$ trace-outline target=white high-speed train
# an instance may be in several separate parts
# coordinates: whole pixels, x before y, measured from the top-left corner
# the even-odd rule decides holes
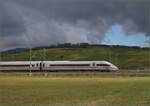
[[[30,70],[37,71],[43,71],[41,70],[50,71],[61,71],[63,70],[66,71],[64,70],[77,71],[77,70],[81,71],[85,70],[90,71],[115,71],[119,70],[118,67],[117,67],[111,63],[106,61],[10,61],[12,62],[8,61],[10,62],[0,62],[0,71],[14,71],[12,70],[20,71],[22,70],[26,71]]]

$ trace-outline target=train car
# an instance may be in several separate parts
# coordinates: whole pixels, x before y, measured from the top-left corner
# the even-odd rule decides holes
[[[77,70],[82,71],[84,70],[87,71],[85,70],[90,71],[114,71],[118,70],[118,67],[117,67],[109,62],[105,61],[43,61],[42,70],[58,71],[65,70],[69,70],[67,71],[71,70],[74,71],[72,70]]]
[[[30,71],[30,70],[35,71],[64,71],[62,70],[67,71],[114,71],[119,69],[114,65],[106,61],[14,61],[12,62],[0,62],[0,71]]]
[[[24,70],[22,71],[33,70],[40,70],[41,64],[41,62],[39,61],[10,61],[8,62],[0,62],[0,71],[19,71]]]

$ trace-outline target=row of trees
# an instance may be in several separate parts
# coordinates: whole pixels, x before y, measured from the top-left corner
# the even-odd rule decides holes
[[[43,46],[39,47],[31,48],[33,50],[39,50],[45,48],[43,49],[54,48],[81,48],[96,47],[104,47],[119,48],[133,48],[138,49],[149,50],[149,48],[147,47],[131,46],[117,45],[110,45],[96,44],[81,43],[74,44],[70,43],[63,43],[65,44],[60,44],[47,46]],[[28,48],[16,48],[16,49],[5,51],[0,53],[3,54],[8,54],[20,52],[26,51],[30,51],[29,50]]]
[[[70,43],[63,43],[65,44],[60,44],[47,46],[32,48],[36,50],[37,49],[39,49],[46,48],[44,49],[49,48],[81,48],[94,47],[110,47],[119,48],[117,47],[124,48],[130,48],[143,49],[150,49],[147,47],[142,47],[136,46],[132,46],[118,45],[110,45],[96,44],[80,43],[74,44]]]

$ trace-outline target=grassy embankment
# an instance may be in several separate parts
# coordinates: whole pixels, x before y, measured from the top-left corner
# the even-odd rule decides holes
[[[149,67],[150,62],[149,55],[149,50],[140,49],[132,48],[127,48],[119,47],[115,48],[111,47],[90,47],[86,48],[50,48],[45,50],[45,58],[43,50],[33,50],[32,53],[32,60],[48,60],[52,61],[57,60],[66,60],[79,61],[98,60],[96,61],[103,60],[109,61],[116,65],[121,69],[148,69]],[[3,55],[2,58],[3,61],[13,61],[15,60],[20,61],[18,60],[24,61],[24,60],[28,61],[29,59],[29,51],[25,51],[27,52],[22,52],[13,54]]]
[[[148,77],[133,77],[125,76],[127,77],[117,76],[112,76],[107,74],[105,77],[102,75],[104,77],[99,76],[95,77],[94,75],[74,77],[64,76],[65,75],[59,76],[53,76],[45,77],[37,76],[29,77],[24,75],[20,76],[12,75],[8,76],[8,75],[0,77],[1,95],[1,105],[5,106],[31,106],[29,105],[37,106],[35,105],[42,106],[149,106],[150,100],[150,89],[149,85],[150,81]]]

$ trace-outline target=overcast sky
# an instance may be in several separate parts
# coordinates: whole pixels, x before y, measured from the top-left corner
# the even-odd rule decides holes
[[[141,33],[144,36],[148,36],[149,27],[148,29],[149,21],[149,6],[150,8],[149,0],[0,0],[0,46],[1,50],[3,50],[20,47],[31,47],[47,45],[62,43],[67,42],[76,43],[88,41],[88,42],[93,43],[101,44],[106,38],[106,34],[110,28],[116,24],[121,26],[122,30],[125,34],[125,36],[136,36]],[[117,37],[110,34],[112,38]]]

